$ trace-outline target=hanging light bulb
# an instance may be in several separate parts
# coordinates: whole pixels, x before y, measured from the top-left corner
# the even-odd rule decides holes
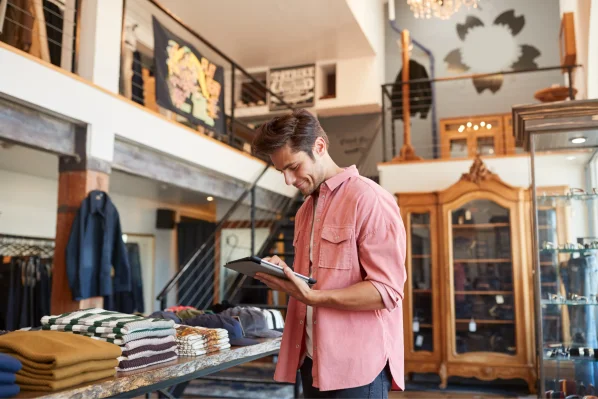
[[[483,127],[485,126],[485,122],[483,121],[481,121],[480,126]]]
[[[492,125],[490,124],[488,124],[486,125],[487,129],[491,129],[492,127]]]
[[[461,125],[458,130],[459,132],[463,132],[465,130],[465,126],[463,125]]]
[[[472,126],[472,122],[468,122],[467,125],[468,128],[471,128]]]
[[[476,126],[475,124],[474,129],[476,132],[479,128],[479,126],[477,125]]]

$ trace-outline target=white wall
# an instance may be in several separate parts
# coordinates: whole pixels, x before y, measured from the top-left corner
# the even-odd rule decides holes
[[[31,57],[24,56],[0,44],[0,92],[7,96],[77,121],[91,124],[92,131],[109,135],[115,134],[124,138],[171,155],[205,168],[245,182],[253,182],[266,165],[264,162],[166,119],[131,102],[106,92],[73,76],[62,73],[37,61]],[[296,190],[292,187],[285,186],[275,170],[271,169],[259,183],[260,187],[292,197]],[[92,155],[111,162],[113,147],[110,143],[113,138],[107,137],[108,142],[99,137],[91,141],[97,144],[96,150],[92,149]],[[22,76],[27,76],[27,84],[23,84]]]
[[[3,193],[0,197],[0,234],[5,234],[36,237],[54,238],[56,231],[56,216],[58,183],[56,179],[42,178],[26,174],[10,172],[0,169],[0,185]],[[134,234],[150,234],[155,236],[155,251],[154,286],[154,298],[178,269],[176,254],[176,235],[175,230],[156,229],[156,209],[161,208],[170,208],[183,215],[192,217],[196,216],[193,208],[179,207],[150,200],[110,193],[110,196],[119,212],[123,232]],[[155,300],[152,304],[145,304],[147,313],[158,309],[158,304]],[[175,300],[174,296],[168,300],[172,305]],[[144,279],[144,285],[149,282]]]
[[[456,160],[421,162],[414,162],[398,164],[379,164],[378,169],[380,173],[380,185],[391,193],[407,193],[440,191],[447,188],[458,181],[463,173],[468,173],[473,161],[469,159],[464,160]],[[574,160],[570,161],[565,158],[570,154],[551,154],[536,156],[536,183],[537,187],[548,186],[567,185],[571,187],[585,187],[585,180],[583,164],[585,157],[578,157]],[[489,157],[482,159],[488,168],[499,176],[506,183],[516,187],[530,188],[531,182],[531,164],[529,156]]]
[[[58,198],[58,182],[54,180],[41,178],[23,174],[0,170],[0,184],[3,193],[0,197],[0,234],[4,234],[50,238],[54,238],[56,231],[56,214]]]

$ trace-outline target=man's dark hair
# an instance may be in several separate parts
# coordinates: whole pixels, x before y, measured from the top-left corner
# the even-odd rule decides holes
[[[317,118],[306,110],[302,109],[296,109],[292,113],[274,118],[260,126],[257,135],[253,141],[252,146],[255,153],[268,156],[288,144],[293,152],[304,151],[314,160],[313,147],[317,138],[321,137],[329,144],[328,138],[321,126]]]

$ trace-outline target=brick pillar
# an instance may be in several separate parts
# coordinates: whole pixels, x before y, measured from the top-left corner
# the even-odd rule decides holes
[[[80,309],[92,307],[103,307],[103,298],[99,297],[78,301],[73,300],[66,273],[66,249],[72,225],[81,203],[87,196],[90,191],[97,190],[108,191],[110,171],[110,164],[103,160],[86,156],[87,138],[87,133],[83,131],[77,134],[76,143],[78,157],[61,157],[59,164],[59,182],[57,219],[54,262],[52,282],[51,313],[55,315]]]

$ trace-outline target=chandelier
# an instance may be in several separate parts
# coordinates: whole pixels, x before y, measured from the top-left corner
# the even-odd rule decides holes
[[[407,0],[407,3],[414,14],[415,18],[425,18],[429,19],[433,16],[440,19],[444,20],[448,19],[459,10],[462,5],[463,5],[469,8],[477,8],[478,6],[479,0]]]

